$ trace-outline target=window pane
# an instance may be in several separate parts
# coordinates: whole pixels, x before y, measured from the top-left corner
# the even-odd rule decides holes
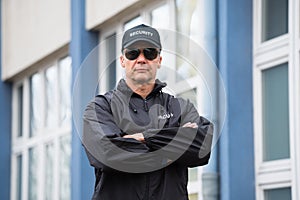
[[[164,17],[166,16],[170,16],[169,6],[167,4],[163,4],[165,5],[159,7],[155,9],[151,12],[151,25],[156,28],[157,28],[160,33],[161,37],[161,40],[163,40],[163,35],[159,29],[168,29],[170,25],[170,21],[166,19],[167,20],[161,20],[166,18]],[[157,78],[163,81],[168,79],[168,75],[173,75],[169,73],[171,72],[170,71],[169,67],[171,66],[165,66],[170,64],[173,57],[168,53],[162,50],[161,55],[163,57],[162,62],[162,66],[159,70],[157,74]]]
[[[196,167],[194,168],[189,168],[188,171],[188,180],[191,182],[199,180],[198,179],[198,168]]]
[[[114,34],[106,38],[106,63],[105,67],[106,67],[105,71],[107,76],[106,81],[107,79],[107,89],[110,90],[114,89],[116,84],[116,34]]]
[[[57,69],[54,65],[46,70],[46,127],[52,128],[57,126],[57,118],[59,117],[57,113],[57,84],[58,80],[57,73]]]
[[[21,137],[22,137],[23,133],[23,85],[22,85],[18,87],[17,92],[18,105],[17,109],[18,113],[17,112],[18,118],[18,135],[16,136]]]
[[[275,0],[277,1],[271,0],[263,0],[262,3],[262,18],[263,16],[262,23],[262,41],[265,41],[274,38],[283,34],[288,33],[288,0]]]
[[[22,155],[18,155],[17,158],[17,167],[16,182],[16,187],[17,185],[16,192],[17,200],[21,200],[22,198],[22,165],[23,167],[22,159]]]
[[[60,164],[59,168],[60,170],[59,174],[60,172],[59,178],[60,176],[60,200],[69,200],[71,197],[71,190],[70,192],[71,184],[71,179],[70,175],[71,165],[70,163],[71,159],[71,135],[67,135],[67,136],[62,137],[60,143]]]
[[[32,75],[30,79],[30,137],[32,137],[36,135],[37,131],[42,125],[43,120],[44,118],[41,114],[42,108],[43,110],[41,100],[43,95],[42,91],[43,91],[42,77],[41,74],[37,73],[33,75]]]
[[[45,199],[48,200],[52,200],[53,198],[54,186],[53,182],[54,182],[53,176],[54,178],[54,145],[52,144],[50,144],[46,146],[45,151],[45,188]]]
[[[289,200],[293,199],[291,197],[291,188],[282,188],[278,189],[273,189],[265,190],[264,193],[264,199],[267,200]]]
[[[182,98],[187,99],[197,108],[197,89],[195,88],[181,93],[179,94],[177,95]]]
[[[36,148],[30,148],[29,151],[29,161],[28,165],[29,169],[28,180],[28,199],[33,200],[37,199],[37,180],[38,164],[37,155],[38,153]]]
[[[138,17],[136,17],[130,20],[124,24],[124,29],[126,32],[126,30],[138,25],[142,23],[142,19],[139,15]]]
[[[67,57],[59,61],[59,78],[60,87],[59,85],[60,101],[60,120],[59,122],[60,126],[67,126],[71,127],[71,83],[72,79],[71,64],[71,57]]]
[[[288,64],[287,63],[268,69],[262,71],[263,95],[263,160],[267,161],[288,158],[290,153],[289,150],[289,117],[288,78]]]
[[[200,22],[196,22],[195,19],[200,20],[204,18],[198,15],[200,14],[199,10],[201,1],[195,0],[191,0],[187,4],[185,0],[176,0],[176,30],[181,33],[191,38],[192,36],[196,38],[195,35],[199,35],[204,30],[196,30],[195,27],[200,27]],[[195,76],[197,74],[195,68],[183,59],[178,56],[176,58],[177,75],[176,78],[178,81]],[[177,45],[176,52],[180,55],[189,55],[189,58],[192,58],[195,52],[191,49],[189,41],[185,40],[180,42],[181,38],[177,38]]]
[[[166,16],[170,16],[169,6],[166,4],[164,5],[159,7],[155,9],[151,12],[151,22],[152,26],[156,28],[160,28],[164,29],[168,28],[170,23],[166,18]],[[164,19],[166,20],[161,20]]]
[[[192,194],[189,194],[189,200],[198,200],[198,194],[196,193]]]

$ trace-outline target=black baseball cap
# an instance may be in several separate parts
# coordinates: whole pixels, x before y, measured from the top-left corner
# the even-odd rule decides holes
[[[138,41],[145,41],[152,44],[153,45],[158,48],[161,49],[162,47],[161,48],[160,36],[157,30],[151,27],[144,24],[140,24],[140,25],[134,27],[125,31],[125,32],[122,39],[122,51],[126,48]]]

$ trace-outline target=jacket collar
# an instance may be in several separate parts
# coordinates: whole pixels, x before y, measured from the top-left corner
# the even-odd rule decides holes
[[[126,95],[130,95],[131,96],[137,93],[135,93],[130,89],[126,83],[127,82],[123,79],[121,79],[118,84],[117,89],[119,91]],[[153,90],[152,91],[148,96],[149,97],[156,94],[162,90],[162,88],[166,87],[167,84],[164,82],[162,82],[158,79],[155,80],[155,85]]]

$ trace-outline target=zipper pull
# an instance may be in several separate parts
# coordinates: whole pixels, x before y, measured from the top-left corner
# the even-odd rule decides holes
[[[147,113],[149,111],[148,104],[147,100],[145,98],[144,101],[144,108]]]

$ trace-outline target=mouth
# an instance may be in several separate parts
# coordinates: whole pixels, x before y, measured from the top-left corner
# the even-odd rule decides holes
[[[149,70],[145,68],[141,68],[139,69],[135,69],[136,72],[143,73],[148,71]]]

